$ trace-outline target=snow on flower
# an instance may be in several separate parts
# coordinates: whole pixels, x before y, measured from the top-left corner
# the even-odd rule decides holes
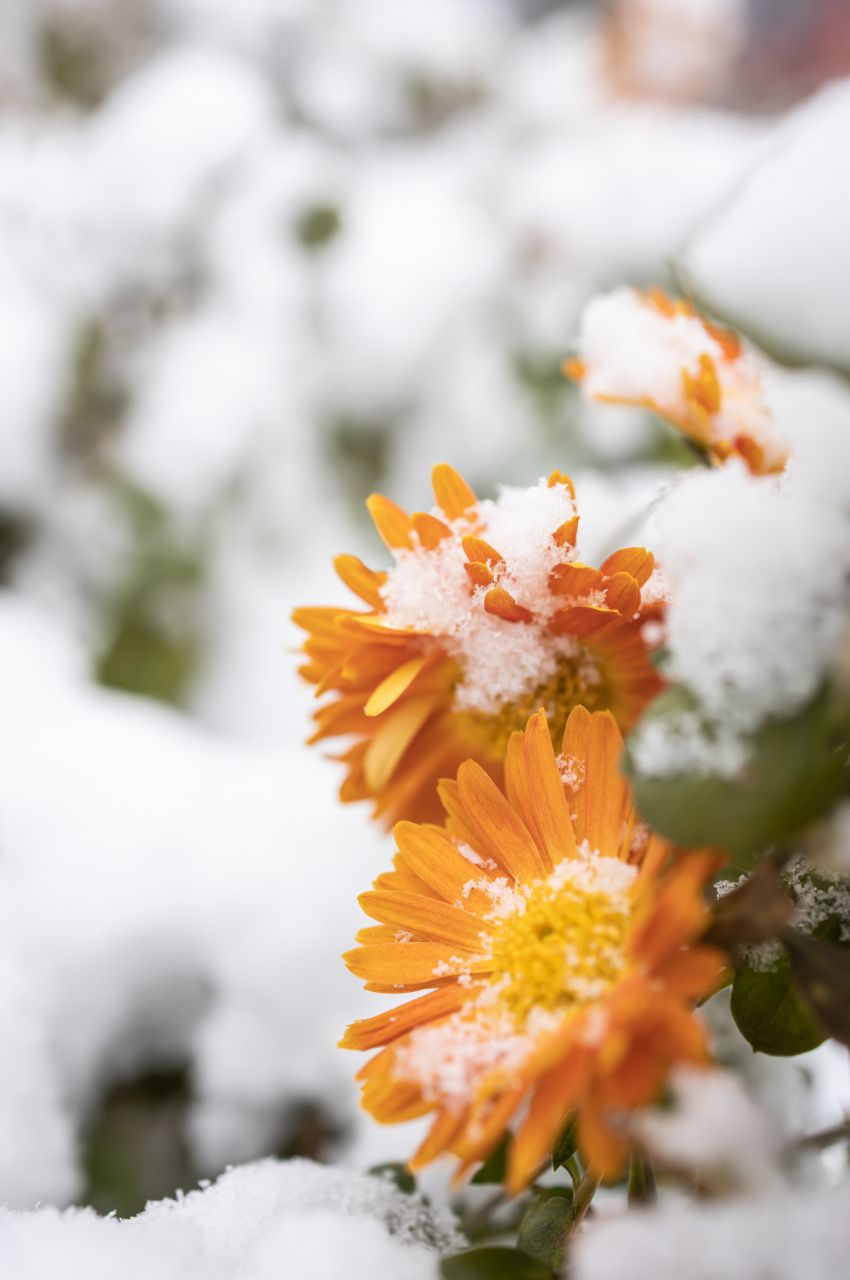
[[[783,472],[788,458],[788,449],[777,436],[764,399],[760,368],[734,332],[720,327],[701,316],[689,302],[670,298],[659,288],[643,293],[626,286],[592,300],[582,316],[578,359],[567,361],[564,370],[580,383],[589,399],[645,406],[664,416],[706,453],[714,463],[723,463],[731,454],[741,455],[754,475]]]
[[[642,627],[660,616],[664,606],[653,581],[654,556],[638,546],[615,551],[596,569],[579,561],[575,547],[579,519],[571,480],[557,471],[531,488],[504,488],[496,501],[480,500],[452,467],[434,467],[435,508],[409,515],[381,494],[369,498],[370,513],[396,564],[385,573],[371,571],[352,555],[334,561],[341,579],[372,608],[368,613],[332,608],[298,608],[293,619],[309,633],[301,675],[335,697],[317,711],[315,740],[351,733],[359,739],[344,757],[349,771],[341,793],[344,800],[375,798],[377,814],[421,820],[440,816],[435,783],[472,757],[499,781],[510,736],[539,708],[545,708],[553,737],[562,736],[567,717],[576,704],[610,711],[626,730],[662,685],[649,660]]]

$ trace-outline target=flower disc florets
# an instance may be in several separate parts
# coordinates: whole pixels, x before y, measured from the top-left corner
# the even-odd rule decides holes
[[[701,888],[720,860],[706,853],[676,857],[670,846],[638,821],[629,788],[617,768],[623,740],[610,713],[576,708],[567,720],[560,767],[542,711],[508,742],[504,795],[476,762],[465,762],[455,781],[441,783],[446,827],[398,823],[396,866],[359,900],[376,925],[363,929],[345,962],[376,991],[432,991],[349,1030],[342,1044],[361,1049],[386,1046],[362,1071],[364,1105],[379,1121],[392,1122],[436,1111],[432,1130],[410,1164],[417,1168],[447,1149],[462,1159],[461,1173],[489,1154],[518,1110],[526,1114],[513,1147],[507,1184],[516,1192],[536,1175],[568,1110],[579,1109],[579,1136],[585,1159],[605,1175],[619,1172],[627,1147],[615,1127],[622,1112],[652,1101],[675,1062],[706,1060],[706,1038],[692,1005],[717,979],[723,959],[697,941],[707,922]]]
[[[493,942],[493,982],[498,988],[498,1001],[521,1027],[533,1010],[560,1011],[601,997],[627,968],[624,947],[634,905],[629,895],[638,869],[619,860],[592,854],[563,861],[545,881],[531,888],[525,897],[517,895],[517,909],[502,920]]]

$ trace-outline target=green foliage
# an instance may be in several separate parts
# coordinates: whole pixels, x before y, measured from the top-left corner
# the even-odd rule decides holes
[[[799,928],[781,928],[776,931],[785,945],[770,968],[763,961],[753,964],[752,953],[745,950],[736,967],[730,1009],[740,1030],[755,1050],[778,1056],[791,1056],[817,1047],[828,1034],[846,1043],[850,1032],[850,947],[841,941],[849,923],[839,911],[840,897],[834,896],[835,881],[818,869],[798,863],[781,879],[782,886],[795,901],[820,898],[832,911],[804,932]]]
[[[358,518],[366,519],[364,503],[369,494],[380,486],[390,466],[393,440],[397,425],[392,417],[373,419],[341,416],[329,424],[324,440],[324,451],[331,471]]]
[[[758,970],[743,961],[737,969],[731,994],[731,1012],[739,1029],[754,1050],[776,1056],[792,1056],[815,1048],[823,1041],[824,1035],[810,1008],[798,991],[787,955],[783,953],[773,969]]]
[[[826,690],[795,716],[768,724],[750,737],[749,759],[741,779],[729,780],[716,775],[683,774],[670,777],[644,777],[638,771],[632,754],[627,750],[624,767],[634,783],[637,805],[643,817],[658,831],[681,845],[695,847],[711,845],[728,849],[740,866],[752,865],[753,854],[773,844],[785,841],[824,810],[840,794],[846,782],[848,757],[850,753],[850,725],[846,709]],[[695,698],[681,686],[673,686],[654,701],[641,724],[666,717],[672,724],[684,714],[700,714]],[[711,737],[712,727],[705,725],[706,737]]]
[[[139,694],[170,703],[179,702],[194,668],[196,659],[196,647],[188,640],[173,639],[141,621],[127,617],[121,625],[110,646],[98,664],[97,675],[99,682],[105,686]]]
[[[629,1165],[628,1182],[628,1204],[651,1204],[657,1200],[657,1192],[654,1172],[652,1164],[648,1156],[640,1149],[634,1148],[631,1153]]]
[[[328,204],[315,204],[303,210],[296,223],[295,230],[298,239],[306,248],[314,250],[325,247],[339,232],[341,227],[341,214],[335,206]]]
[[[578,1111],[572,1111],[565,1119],[553,1145],[552,1158],[552,1166],[554,1170],[564,1167],[577,1151],[578,1139],[577,1127]]]
[[[183,546],[164,509],[151,495],[126,483],[114,482],[110,490],[122,517],[132,529],[134,557],[128,573],[110,606],[113,623],[113,632],[97,663],[97,678],[103,685],[173,703],[181,703],[200,657],[199,633],[199,595],[203,580],[204,549],[200,538],[194,547]]]
[[[371,1167],[367,1172],[371,1175],[386,1178],[394,1183],[399,1190],[407,1194],[413,1194],[416,1190],[416,1179],[405,1164],[400,1162],[390,1162]]]
[[[572,1189],[565,1187],[550,1188],[535,1188],[531,1202],[522,1220],[517,1241],[518,1247],[555,1270],[562,1268],[565,1260],[565,1242],[575,1217]]]
[[[74,461],[88,467],[101,465],[104,449],[120,430],[127,411],[129,399],[115,348],[114,331],[101,319],[93,319],[82,325],[76,337],[69,390],[62,416],[58,424],[59,444],[64,454]]]
[[[811,937],[789,928],[783,936],[795,977],[825,1031],[843,1044],[850,1045],[850,948],[815,937]]]
[[[484,1246],[441,1259],[440,1268],[441,1280],[553,1280],[553,1272],[545,1263],[520,1250],[501,1246]]]
[[[28,546],[34,536],[35,530],[33,522],[26,516],[10,509],[0,509],[0,585],[9,585],[17,558]]]
[[[108,89],[110,77],[105,60],[105,50],[97,44],[83,28],[60,18],[58,13],[52,21],[45,22],[38,36],[37,53],[41,72],[56,97],[86,110],[92,110],[100,104]]]
[[[500,1184],[504,1182],[506,1171],[509,1147],[511,1137],[510,1133],[506,1133],[498,1145],[471,1180],[471,1184]]]
[[[79,1203],[91,1206],[102,1215],[114,1212],[123,1219],[140,1213],[148,1201],[173,1196],[178,1189],[188,1190],[197,1183],[186,1138],[186,1127],[191,1095],[189,1070],[184,1067],[166,1071],[150,1071],[111,1086],[99,1100],[82,1135],[81,1152],[87,1187]]]

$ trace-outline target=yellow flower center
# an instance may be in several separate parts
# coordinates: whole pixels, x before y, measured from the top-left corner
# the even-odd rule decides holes
[[[631,919],[631,901],[628,891],[636,869],[615,859],[591,855],[589,859],[566,860],[547,881],[534,887],[527,898],[518,900],[518,909],[501,921],[495,938],[493,982],[498,988],[498,1000],[521,1025],[535,1007],[552,1012],[597,999],[623,974],[627,964],[624,946]]]
[[[505,757],[509,738],[514,731],[525,729],[529,718],[541,708],[545,710],[550,733],[556,752],[560,751],[565,727],[570,713],[579,704],[591,711],[607,709],[611,700],[608,684],[598,659],[587,650],[580,649],[576,656],[561,658],[553,676],[536,687],[533,692],[514,702],[504,704],[495,715],[469,710],[456,712],[461,729],[487,748],[496,759]]]

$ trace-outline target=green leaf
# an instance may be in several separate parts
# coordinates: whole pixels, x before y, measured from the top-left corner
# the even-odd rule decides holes
[[[788,929],[782,934],[790,959],[790,966],[817,1018],[829,1035],[846,1045],[850,1045],[850,948],[805,935],[794,929]]]
[[[573,1195],[569,1187],[548,1188],[535,1188],[534,1195],[521,1223],[517,1242],[519,1248],[556,1270],[560,1270],[564,1266],[566,1238],[575,1218],[575,1211],[572,1203]]]
[[[541,1261],[520,1250],[498,1246],[485,1246],[441,1259],[440,1274],[444,1280],[553,1280],[553,1271]]]
[[[393,1182],[400,1191],[410,1194],[416,1192],[416,1180],[405,1164],[398,1162],[392,1162],[373,1166],[367,1171],[370,1175],[381,1177]]]
[[[825,1037],[817,1020],[798,990],[788,958],[783,952],[774,969],[756,970],[746,961],[737,969],[732,989],[731,1012],[739,1029],[754,1050],[776,1056],[792,1056],[817,1047]]]
[[[552,1166],[554,1171],[564,1166],[575,1155],[578,1144],[577,1122],[578,1110],[569,1113],[563,1123],[553,1146],[552,1157]]]
[[[631,1151],[628,1178],[628,1205],[639,1204],[650,1204],[657,1201],[657,1192],[654,1171],[651,1160],[642,1150],[636,1148]]]
[[[749,759],[740,779],[731,780],[715,775],[682,774],[670,777],[645,777],[639,772],[634,758],[633,735],[623,765],[634,785],[637,805],[643,817],[658,831],[680,845],[695,847],[714,845],[731,851],[739,865],[751,866],[753,854],[794,834],[836,799],[845,784],[850,745],[850,724],[845,708],[826,690],[795,716],[766,725],[749,738]],[[666,719],[673,725],[684,714],[700,714],[698,703],[686,688],[674,685],[653,702],[634,734],[655,720]],[[706,736],[711,737],[712,727],[705,725]]]
[[[476,1185],[489,1184],[500,1184],[504,1182],[509,1146],[511,1138],[510,1133],[506,1133],[499,1144],[472,1178],[471,1183]]]

